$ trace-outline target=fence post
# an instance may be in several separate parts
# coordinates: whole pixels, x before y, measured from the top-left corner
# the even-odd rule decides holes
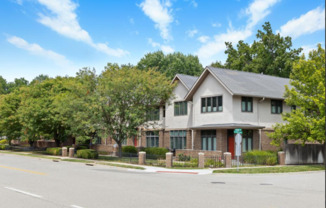
[[[225,167],[227,168],[231,168],[232,166],[231,153],[229,152],[224,152],[224,157]]]
[[[204,168],[205,164],[205,157],[204,153],[200,153],[202,152],[198,153],[198,168]]]
[[[166,168],[171,168],[173,163],[173,153],[169,152],[167,153],[166,154]]]
[[[284,151],[280,151],[279,153],[278,151],[278,159],[279,165],[285,165],[285,152]]]
[[[62,155],[63,157],[67,157],[68,156],[68,152],[67,147],[63,147],[62,150]]]
[[[139,163],[137,164],[141,165],[145,165],[146,163],[146,152],[139,152],[138,158],[139,162],[138,160]]]
[[[69,157],[74,157],[74,152],[75,148],[69,148]]]

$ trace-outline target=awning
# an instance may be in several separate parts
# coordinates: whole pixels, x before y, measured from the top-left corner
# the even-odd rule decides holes
[[[238,129],[236,128],[245,129],[261,129],[265,128],[265,126],[261,126],[249,124],[237,123],[225,123],[221,124],[209,124],[198,126],[191,127],[190,129]]]

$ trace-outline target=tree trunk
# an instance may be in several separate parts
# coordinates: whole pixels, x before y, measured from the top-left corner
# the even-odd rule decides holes
[[[122,144],[120,143],[118,143],[118,157],[121,158],[122,156]]]
[[[33,148],[34,141],[35,140],[28,140],[28,142],[31,148],[32,146]]]
[[[59,139],[59,134],[56,132],[54,132],[54,139],[57,147],[60,147],[61,141]]]

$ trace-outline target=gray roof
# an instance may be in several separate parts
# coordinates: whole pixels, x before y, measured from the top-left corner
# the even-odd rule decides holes
[[[177,74],[176,77],[178,77],[182,83],[184,83],[188,89],[189,90],[190,90],[198,78],[198,77],[187,75],[181,74]]]
[[[265,126],[261,126],[248,124],[242,123],[224,123],[222,124],[209,124],[198,126],[191,127],[191,129],[227,129],[234,129],[238,128],[245,129],[261,129],[265,128]]]
[[[235,95],[241,95],[257,97],[266,97],[271,98],[282,99],[285,91],[285,85],[290,86],[289,79],[267,75],[260,74],[233,70],[224,69],[211,67],[210,66],[206,68],[208,68],[225,86],[227,88]]]

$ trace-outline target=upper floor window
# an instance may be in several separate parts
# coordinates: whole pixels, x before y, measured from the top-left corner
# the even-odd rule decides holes
[[[159,120],[159,108],[158,108],[151,110],[147,112],[147,120],[150,121],[154,121]]]
[[[146,134],[146,146],[149,147],[159,147],[159,132],[157,131],[147,131]]]
[[[282,102],[283,104],[282,100],[271,100],[271,113],[274,114],[281,114],[283,109],[282,108]]]
[[[180,130],[182,131],[170,131],[170,145],[171,149],[186,149],[186,131]]]
[[[242,97],[241,102],[241,111],[244,112],[253,112],[253,98],[251,97]]]
[[[291,111],[296,110],[296,105],[291,105]]]
[[[163,118],[165,118],[166,111],[166,107],[164,105],[163,107]]]
[[[174,115],[176,116],[183,115],[187,115],[187,101],[184,101],[180,102],[175,102],[174,105]]]
[[[201,101],[201,111],[202,113],[209,112],[222,112],[223,110],[223,101],[222,96],[216,96],[214,97],[210,97],[202,98]]]

